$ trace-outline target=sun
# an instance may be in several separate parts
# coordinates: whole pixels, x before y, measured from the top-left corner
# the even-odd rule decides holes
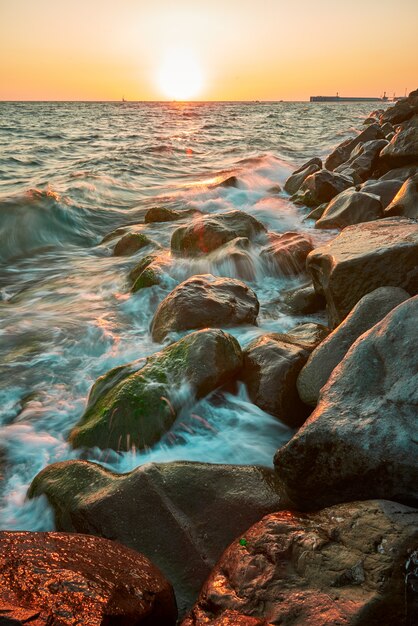
[[[162,63],[158,76],[158,83],[162,91],[169,99],[180,100],[189,100],[195,98],[201,91],[203,82],[202,71],[196,58],[191,51],[180,49],[173,49],[168,52]]]

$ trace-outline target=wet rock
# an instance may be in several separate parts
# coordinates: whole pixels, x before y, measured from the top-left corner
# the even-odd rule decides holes
[[[0,532],[0,577],[1,597],[0,604],[4,624],[24,624],[72,626],[76,624],[82,626],[104,625],[115,626],[141,625],[148,626],[172,626],[176,624],[177,612],[173,589],[161,573],[148,559],[138,552],[102,538],[53,532],[42,533],[26,532]]]
[[[310,211],[305,218],[305,220],[308,219],[312,219],[316,220],[320,218],[323,214],[328,205],[327,201]]]
[[[148,266],[159,257],[157,253],[151,253],[142,258],[134,267],[129,273],[128,276],[130,283],[134,284],[137,279]]]
[[[380,287],[362,298],[343,321],[311,354],[306,364],[300,372],[297,382],[297,388],[301,399],[306,405],[316,406],[321,388],[325,385],[334,369],[343,359],[351,346],[356,340],[361,335],[383,319],[391,310],[410,297],[406,291],[397,287]]]
[[[301,186],[300,191],[303,192],[303,202],[309,206],[313,206],[321,204],[325,202],[329,202],[332,198],[353,185],[353,181],[343,175],[325,170],[322,170],[307,177]]]
[[[370,141],[358,145],[351,154],[348,160],[338,167],[333,171],[347,176],[356,177],[355,182],[359,181],[362,182],[371,176],[378,161],[379,155],[384,147],[389,144],[386,139],[382,139],[378,140]]]
[[[396,180],[394,179],[404,182],[410,177],[418,173],[418,165],[411,166],[406,166],[392,169],[387,172],[379,178],[379,181]]]
[[[145,234],[141,233],[127,233],[118,241],[114,249],[113,254],[115,256],[129,256],[135,253],[141,249],[154,243]]]
[[[161,270],[156,263],[151,263],[147,268],[143,270],[136,280],[132,287],[131,291],[134,293],[139,291],[156,285],[160,285],[163,281],[164,274]]]
[[[181,626],[232,625],[265,626],[275,624],[283,626],[358,626],[387,625],[408,626],[413,623],[413,614],[405,607],[405,565],[416,548],[418,536],[418,513],[411,508],[385,501],[368,501],[344,504],[313,513],[306,514],[284,511],[268,515],[246,532],[242,542],[237,538],[224,553],[203,587],[196,605]],[[235,621],[222,621],[232,614]]]
[[[378,219],[383,216],[382,206],[379,197],[371,194],[360,191],[356,191],[354,187],[344,191],[334,198],[328,205],[321,217],[315,224],[315,228],[329,229],[332,228],[344,228],[349,225],[365,222]]]
[[[145,217],[145,223],[168,222],[175,221],[196,215],[202,214],[200,210],[194,209],[180,209],[182,210],[171,209],[164,207],[152,207],[146,212]]]
[[[126,227],[122,227],[118,228],[104,236],[100,243],[101,244],[107,243],[112,240],[123,235],[130,229],[127,225]]]
[[[361,186],[360,191],[366,193],[378,196],[380,200],[383,210],[390,204],[402,185],[402,180],[376,180],[372,179],[372,180],[367,181]]]
[[[69,440],[74,448],[87,447],[112,448],[116,450],[127,450],[133,447],[141,449],[153,445],[168,431],[187,400],[179,391],[186,381],[190,388],[187,401],[204,396],[223,384],[235,378],[241,368],[242,356],[238,342],[231,336],[219,330],[207,330],[193,333],[146,359],[113,369],[96,381],[91,390],[86,410],[78,423],[70,433]]]
[[[220,214],[203,216],[196,219],[188,225],[180,227],[174,231],[171,241],[171,249],[174,254],[185,256],[197,256],[211,252],[228,242],[238,237],[247,237],[250,241],[255,240],[266,235],[266,229],[262,223],[250,215],[241,211],[235,210]]]
[[[163,300],[158,307],[151,325],[151,331],[154,341],[161,342],[170,332],[212,327],[216,328],[249,324],[255,324],[259,309],[259,303],[255,293],[244,283],[235,279],[218,277],[208,274],[195,275],[180,284],[169,294]]]
[[[381,125],[388,123],[395,125],[405,122],[418,113],[418,98],[411,96],[397,102],[394,106],[389,108],[381,115],[380,120]]]
[[[378,168],[385,170],[408,165],[418,165],[418,115],[416,115],[408,121],[403,123],[398,129],[395,135],[387,146],[380,152],[378,163]]]
[[[326,335],[328,331],[323,326],[315,324],[305,324],[286,334],[270,334],[261,336],[249,344],[244,353],[244,363],[242,374],[245,383],[251,400],[263,410],[277,417],[289,426],[294,427],[300,426],[306,419],[310,411],[300,400],[297,392],[296,381],[301,369],[306,362],[310,353]]]
[[[405,301],[392,310],[384,319],[358,338],[321,391],[318,406],[309,419],[288,444],[277,451],[275,458],[276,469],[284,491],[295,506],[304,508],[325,506],[339,502],[372,497],[390,499],[416,506],[418,501],[417,411],[418,399],[418,352],[410,347],[418,341],[418,296]]]
[[[299,233],[289,232],[282,235],[271,234],[270,240],[271,244],[261,250],[260,257],[265,263],[271,272],[282,275],[294,275],[304,270],[307,256],[313,249],[312,243],[310,238]]]
[[[326,299],[330,326],[334,328],[342,321],[360,299],[366,294],[381,286],[400,286],[412,295],[418,292],[418,222],[406,218],[394,217],[347,227],[334,239],[310,253],[307,259],[307,268],[311,274],[316,291],[324,295]]]
[[[218,248],[208,255],[208,259],[210,263],[221,269],[221,275],[230,276],[250,281],[255,279],[256,275],[256,270],[251,252],[251,244],[248,238],[243,237],[239,237]]]
[[[221,554],[231,541],[264,515],[281,508],[274,473],[271,469],[253,466],[213,465],[202,463],[179,462],[143,465],[126,475],[112,474],[96,464],[79,461],[68,461],[49,466],[35,478],[29,492],[30,497],[46,495],[55,512],[55,521],[58,529],[111,537],[129,547],[140,551],[153,560],[174,586],[180,614],[191,607],[203,583]]]
[[[325,168],[331,171],[348,160],[352,152],[357,145],[370,141],[373,141],[379,139],[384,139],[384,135],[381,130],[380,126],[377,124],[371,124],[364,129],[358,136],[346,140],[339,145],[328,157],[325,162]]]
[[[233,175],[224,179],[218,186],[225,187],[238,187],[238,184],[239,180],[237,176]]]
[[[301,185],[308,176],[322,169],[322,162],[319,158],[314,158],[297,170],[287,179],[285,183],[284,188],[286,192],[292,195],[296,193],[299,189]]]
[[[418,174],[417,174],[407,180],[400,189],[390,205],[385,209],[385,216],[401,215],[406,217],[418,219]]]
[[[297,315],[305,315],[315,313],[321,310],[325,309],[326,303],[324,296],[316,292],[313,285],[309,283],[309,285],[290,290],[284,293],[284,302],[292,314]]]

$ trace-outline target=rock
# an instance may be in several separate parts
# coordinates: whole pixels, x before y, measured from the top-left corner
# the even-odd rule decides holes
[[[267,516],[247,531],[242,539],[237,538],[224,553],[204,585],[194,608],[183,622],[182,626],[230,625],[261,626],[274,625],[287,626],[359,626],[386,625],[407,626],[414,623],[413,609],[405,602],[405,583],[405,566],[416,549],[418,534],[418,513],[411,508],[385,501],[367,501],[339,505],[317,512],[305,514],[287,511],[277,512]],[[230,614],[234,616],[233,622],[222,620]]]
[[[311,274],[316,291],[326,297],[330,325],[333,329],[340,323],[359,300],[366,294],[381,286],[400,286],[413,295],[418,292],[418,222],[406,218],[394,217],[347,227],[334,239],[310,253],[307,259],[307,269]]]
[[[312,210],[309,213],[304,219],[312,219],[316,220],[320,218],[323,214],[328,204],[329,203],[325,202]]]
[[[382,206],[379,197],[372,194],[354,190],[356,188],[351,188],[344,191],[337,196],[329,203],[322,216],[315,224],[315,228],[329,229],[332,228],[344,228],[349,225],[365,222],[378,219],[383,216]]]
[[[144,556],[113,541],[96,537],[50,532],[0,532],[0,564],[1,612],[6,611],[7,621],[2,623],[72,626],[99,626],[103,624],[114,626],[142,625],[149,626],[175,626],[177,617],[176,603],[171,586],[156,567]],[[16,617],[18,622],[11,621]]]
[[[361,183],[371,176],[378,161],[379,155],[384,147],[389,144],[386,139],[381,139],[379,140],[369,141],[356,146],[350,156],[348,160],[338,167],[333,171],[347,176],[356,177]]]
[[[308,176],[318,171],[322,168],[322,163],[320,159],[313,159],[307,163],[303,166],[297,170],[287,179],[285,183],[284,188],[286,192],[292,195],[296,193],[299,189],[301,185]]]
[[[234,175],[233,175],[226,178],[220,183],[216,186],[227,187],[238,187],[238,177]]]
[[[378,124],[371,124],[364,129],[361,133],[354,138],[347,139],[338,146],[334,150],[328,157],[325,162],[325,168],[331,171],[346,161],[356,146],[363,143],[380,139],[384,139],[384,135],[381,130]]]
[[[209,262],[222,270],[222,275],[234,277],[250,281],[255,279],[256,275],[256,271],[250,250],[251,244],[248,238],[242,237],[238,237],[218,248],[208,255]]]
[[[111,232],[104,236],[100,243],[101,244],[107,243],[120,236],[125,234],[129,229],[128,225],[125,227],[120,227]]]
[[[418,219],[418,174],[417,174],[407,180],[400,189],[390,205],[385,209],[385,216],[401,215],[406,217]]]
[[[161,342],[169,333],[193,329],[227,327],[245,324],[255,324],[259,309],[259,304],[256,294],[244,283],[235,279],[218,277],[208,274],[195,275],[181,283],[170,293],[163,300],[158,307],[151,324],[151,331],[154,341]]]
[[[179,462],[158,464],[148,463],[125,475],[113,474],[96,464],[79,461],[68,461],[48,466],[34,480],[28,493],[31,498],[45,494],[54,509],[56,526],[60,529],[110,537],[133,549],[140,550],[158,565],[174,586],[180,614],[191,607],[203,583],[221,554],[231,541],[264,515],[281,508],[274,472],[267,468],[252,466],[212,465],[204,463]]]
[[[145,234],[141,233],[127,233],[118,241],[114,249],[113,254],[115,256],[129,256],[135,253],[139,250],[143,248],[152,244],[152,241]]]
[[[322,295],[316,292],[312,284],[284,292],[284,302],[293,315],[305,315],[315,313],[321,310],[325,309],[326,304],[325,299]]]
[[[132,287],[131,291],[134,293],[143,289],[162,284],[164,274],[159,267],[155,263],[151,263],[138,277]]]
[[[387,139],[387,136],[395,132],[395,128],[394,127],[391,123],[387,122],[386,122],[381,125],[381,129]]]
[[[263,410],[277,417],[289,426],[294,427],[300,426],[306,419],[310,411],[300,400],[297,392],[296,381],[301,369],[306,362],[311,351],[327,334],[325,327],[315,324],[305,324],[286,334],[271,334],[262,336],[250,343],[244,352],[244,363],[242,374],[245,383],[251,400]]]
[[[307,177],[301,186],[300,191],[304,192],[303,199],[304,203],[311,207],[325,202],[329,202],[332,198],[346,189],[353,186],[353,182],[346,177],[326,170],[322,170]]]
[[[372,179],[372,180],[367,181],[361,186],[360,191],[366,193],[378,196],[380,200],[383,210],[390,204],[402,185],[402,180],[376,180]]]
[[[378,119],[376,117],[370,116],[364,120],[363,125],[377,124],[378,123]]]
[[[387,172],[379,178],[379,181],[396,180],[394,179],[404,182],[410,177],[418,173],[418,166],[413,166],[406,166],[392,169]]]
[[[380,122],[382,125],[388,122],[393,125],[396,125],[404,122],[410,119],[414,115],[418,113],[418,98],[411,96],[397,102],[394,106],[386,110],[380,117]]]
[[[210,215],[206,215],[196,219],[188,225],[177,228],[172,235],[171,244],[171,249],[174,254],[185,256],[197,256],[211,252],[228,242],[238,237],[245,237],[252,241],[266,235],[266,229],[261,222],[245,212],[234,210],[222,214]]]
[[[171,209],[164,207],[152,207],[146,212],[145,217],[145,223],[166,222],[175,221],[196,215],[202,214],[198,209],[185,209],[179,210]]]
[[[282,235],[272,235],[270,239],[271,243],[268,247],[263,248],[260,253],[260,257],[274,274],[288,275],[293,275],[298,273],[305,269],[306,259],[309,253],[313,248],[312,243],[310,238],[299,233],[289,232]]]
[[[381,152],[379,156],[378,165],[379,170],[386,170],[407,165],[418,165],[418,115],[416,115],[408,121],[403,123],[398,129],[395,135],[387,146]]]
[[[300,398],[305,404],[315,406],[318,400],[320,390],[328,380],[333,370],[342,360],[357,338],[385,317],[396,306],[410,297],[406,291],[397,287],[381,287],[362,297],[342,323],[329,335],[322,342],[311,354],[306,364],[300,372],[297,382],[297,387]]]
[[[92,388],[85,413],[70,433],[69,440],[74,448],[87,447],[112,448],[116,450],[127,450],[133,447],[141,449],[155,444],[173,424],[185,401],[184,394],[178,393],[185,380],[190,387],[189,400],[204,396],[237,376],[242,364],[242,356],[238,342],[231,336],[219,330],[206,330],[193,333],[146,359],[113,369],[96,381]]]
[[[418,341],[418,296],[400,304],[381,321],[358,338],[321,391],[318,406],[304,425],[287,445],[278,450],[275,457],[276,470],[284,492],[294,506],[309,509],[355,499],[380,498],[390,499],[414,506],[418,506],[418,457],[416,453],[417,440],[418,368],[418,352],[411,348]]]
[[[128,279],[133,285],[137,279],[148,266],[159,257],[157,253],[151,253],[142,258],[128,274]]]

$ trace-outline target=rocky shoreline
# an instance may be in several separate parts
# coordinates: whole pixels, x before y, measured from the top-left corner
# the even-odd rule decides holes
[[[195,210],[148,209],[144,223],[179,222],[171,237],[171,258],[208,258],[233,265],[236,279],[197,274],[177,285],[157,306],[150,330],[153,340],[165,345],[156,354],[109,371],[94,383],[85,412],[68,437],[73,448],[144,449],[158,442],[192,403],[216,390],[244,382],[253,403],[296,430],[293,438],[276,452],[273,468],[182,462],[145,465],[121,476],[87,461],[66,461],[48,466],[33,479],[28,498],[46,497],[55,512],[56,533],[0,532],[0,625],[98,625],[266,626],[270,624],[322,626],[411,626],[418,621],[418,356],[415,349],[418,330],[418,90],[384,111],[373,112],[358,135],[341,143],[323,163],[316,156],[293,173],[283,186],[293,202],[306,208],[306,219],[314,219],[316,228],[342,231],[316,249],[304,233],[270,233],[261,221],[239,210],[207,215]],[[256,293],[246,284],[254,275],[254,249],[259,263],[272,275],[306,275],[306,285],[283,295],[284,306],[299,315],[327,310],[328,326],[307,322],[287,332],[262,335],[243,349],[226,328],[255,323],[260,308]],[[116,256],[132,256],[135,261],[127,278],[133,293],[164,282],[167,252],[134,226],[111,232],[104,240]],[[180,340],[169,343],[174,333],[186,333]],[[223,184],[235,186],[233,176]]]

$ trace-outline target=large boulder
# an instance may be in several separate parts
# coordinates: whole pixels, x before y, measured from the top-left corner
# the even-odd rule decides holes
[[[0,623],[13,625],[24,624],[71,626],[100,626],[105,624],[109,626],[176,626],[177,612],[173,589],[161,573],[146,557],[113,541],[96,537],[52,532],[0,532]]]
[[[245,324],[255,324],[259,309],[259,304],[256,294],[244,283],[236,279],[217,277],[210,274],[195,275],[181,283],[170,293],[163,300],[158,307],[151,324],[151,331],[154,341],[161,342],[170,332],[213,327],[217,328],[235,326]]]
[[[367,181],[361,186],[360,191],[366,193],[378,196],[380,200],[383,209],[385,209],[392,201],[403,184],[402,180],[394,179],[396,180],[378,180],[372,179]]]
[[[180,462],[144,465],[125,475],[112,474],[96,464],[79,461],[68,461],[49,466],[35,478],[29,492],[31,499],[44,493],[55,510],[55,522],[58,529],[109,537],[145,554],[158,565],[174,586],[180,613],[191,608],[201,586],[219,557],[230,542],[263,516],[281,508],[273,470],[255,466],[212,465],[203,463]]]
[[[366,294],[381,286],[400,286],[413,295],[418,292],[418,222],[407,218],[393,217],[346,227],[337,237],[310,253],[307,260],[307,267],[312,276],[315,289],[326,297],[330,326],[335,327],[342,321],[357,302]]]
[[[358,145],[367,142],[385,138],[378,124],[370,124],[361,132],[356,137],[347,139],[334,149],[334,150],[327,158],[325,162],[325,168],[331,171],[349,159],[352,152]]]
[[[389,123],[393,125],[397,125],[410,119],[414,115],[418,113],[418,99],[412,91],[408,98],[403,99],[399,101],[393,106],[386,110],[380,117],[381,124]]]
[[[350,156],[348,160],[341,165],[337,167],[334,171],[348,176],[355,177],[363,181],[370,177],[375,168],[379,155],[382,150],[389,142],[385,139],[378,139],[380,140],[369,141],[356,146]]]
[[[308,206],[313,206],[328,202],[334,197],[349,187],[353,186],[353,180],[342,175],[334,173],[324,169],[307,177],[301,186],[300,191],[304,193],[301,199]]]
[[[325,385],[334,369],[342,360],[351,346],[359,336],[383,319],[393,308],[410,297],[406,291],[397,287],[381,287],[362,297],[344,320],[311,354],[306,364],[300,372],[297,382],[297,387],[301,400],[308,405],[316,406],[321,388]]]
[[[298,427],[305,421],[310,411],[308,407],[301,402],[296,387],[297,378],[302,368],[306,363],[310,353],[327,335],[327,329],[320,325],[311,323],[299,326],[285,334],[270,334],[261,336],[250,343],[244,351],[244,364],[242,372],[243,379],[246,384],[249,395],[252,401],[263,410],[277,417],[291,427]]]
[[[395,135],[387,146],[380,152],[377,168],[383,171],[407,165],[418,165],[418,115],[416,115],[408,121],[402,124],[398,129]]]
[[[70,434],[69,439],[74,448],[89,447],[112,448],[116,450],[125,450],[135,447],[140,449],[153,445],[167,432],[184,406],[185,394],[179,391],[186,382],[189,387],[188,402],[204,396],[237,376],[242,364],[242,355],[238,342],[231,336],[220,330],[205,330],[195,332],[146,359],[115,368],[97,380],[91,390],[86,410]]]
[[[306,258],[313,248],[312,242],[310,238],[299,233],[289,232],[281,235],[277,235],[273,233],[270,236],[270,244],[262,249],[260,253],[260,257],[270,271],[274,274],[285,275],[289,276],[300,272],[305,269],[306,262]]]
[[[412,348],[418,342],[418,295],[400,304],[381,321],[357,339],[322,389],[316,410],[289,443],[277,451],[275,458],[276,470],[284,491],[293,504],[306,510],[345,501],[375,497],[394,500],[418,506],[417,408],[418,402],[418,352]]]
[[[197,603],[181,626],[223,625],[228,626],[335,626],[411,626],[415,621],[414,566],[408,567],[418,543],[418,512],[408,507],[385,501],[367,501],[340,505],[317,512],[305,514],[287,511],[278,512],[267,516],[248,530],[242,538],[238,537],[224,553],[203,587]]]
[[[378,219],[383,216],[382,206],[379,197],[372,194],[360,191],[356,191],[354,187],[342,192],[331,201],[320,218],[315,224],[315,228],[329,229],[334,228],[344,228],[349,225],[365,222]]]
[[[292,195],[296,193],[299,189],[301,185],[308,176],[322,169],[322,163],[321,159],[317,158],[313,158],[298,169],[287,179],[285,183],[284,188],[286,192]]]
[[[221,214],[200,216],[187,225],[177,228],[172,235],[171,244],[171,249],[174,254],[185,256],[198,256],[209,253],[237,237],[245,237],[251,240],[256,240],[266,234],[266,229],[262,223],[247,213],[236,210]]]
[[[418,173],[405,182],[389,206],[385,209],[385,216],[401,215],[406,217],[418,219]]]

